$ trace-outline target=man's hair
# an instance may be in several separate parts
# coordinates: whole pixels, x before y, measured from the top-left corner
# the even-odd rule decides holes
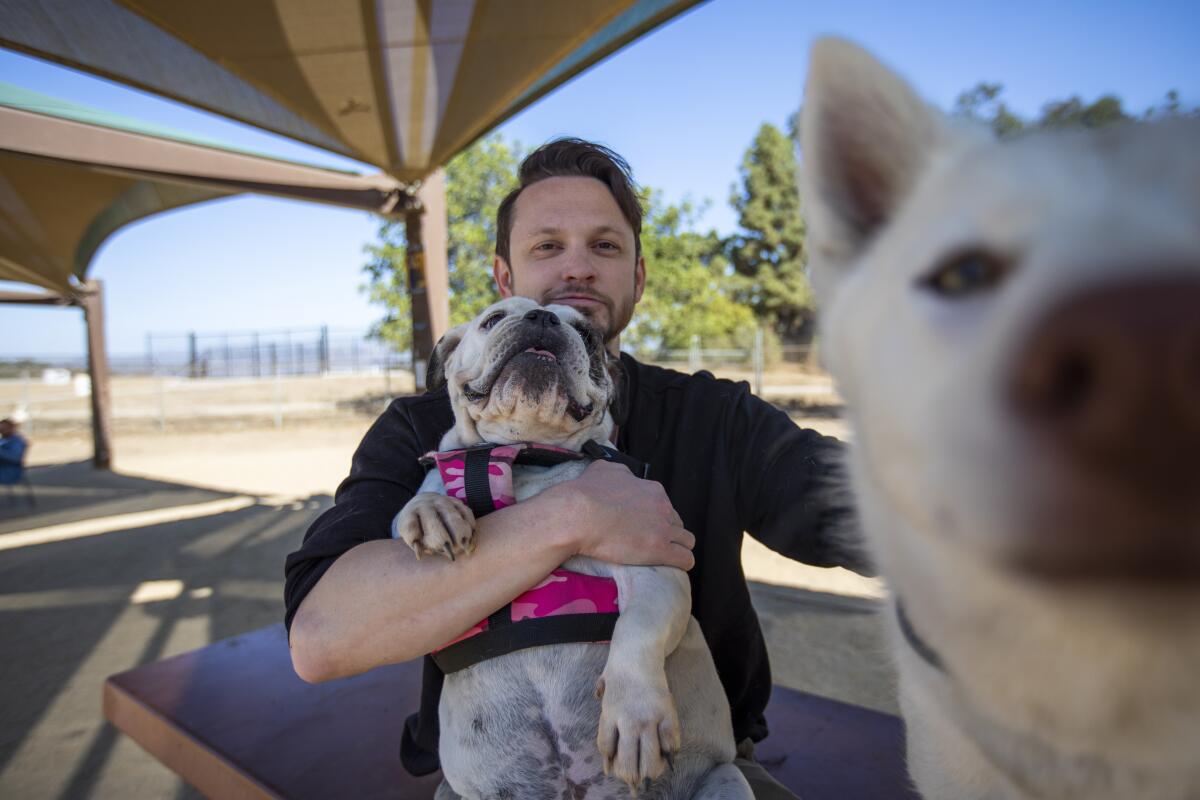
[[[598,179],[607,186],[622,214],[633,230],[635,241],[635,259],[641,255],[640,236],[643,214],[628,164],[621,156],[604,146],[576,138],[559,138],[541,146],[523,159],[518,172],[518,186],[505,197],[498,207],[496,227],[496,254],[510,264],[510,240],[516,202],[521,192],[534,183],[551,177],[588,177]]]

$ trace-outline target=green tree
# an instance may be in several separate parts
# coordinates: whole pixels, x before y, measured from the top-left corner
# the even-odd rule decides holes
[[[448,226],[448,260],[451,324],[455,325],[471,319],[485,307],[499,298],[491,278],[491,267],[494,250],[496,209],[503,198],[516,184],[516,175],[521,156],[519,145],[507,143],[496,133],[478,141],[451,160],[446,168],[446,195]],[[411,346],[411,301],[408,293],[405,267],[406,245],[404,220],[384,218],[380,222],[377,240],[364,247],[368,260],[364,267],[367,279],[362,288],[372,303],[383,307],[385,316],[373,325],[371,334],[404,351]]]
[[[990,126],[997,135],[1003,138],[1019,134],[1028,130],[1049,130],[1081,127],[1096,128],[1118,122],[1130,121],[1135,118],[1124,109],[1122,101],[1114,95],[1104,95],[1088,104],[1077,96],[1045,103],[1038,118],[1032,121],[1023,119],[1011,111],[1001,98],[1003,88],[1002,84],[982,82],[958,96],[952,111],[954,115],[974,120]],[[1158,119],[1170,117],[1200,116],[1200,108],[1187,109],[1182,106],[1176,91],[1172,90],[1166,93],[1163,103],[1147,109],[1142,115],[1142,119]]]
[[[622,346],[642,352],[653,352],[660,348],[681,349],[688,347],[693,336],[699,336],[707,347],[746,346],[753,339],[754,319],[751,310],[734,299],[735,282],[723,251],[723,243],[714,231],[699,233],[695,229],[700,210],[688,201],[675,205],[664,203],[659,193],[647,190],[642,197],[646,211],[641,238],[647,273],[646,288],[630,325],[622,335]]]
[[[740,231],[727,240],[726,249],[733,268],[739,277],[737,298],[752,309],[755,316],[785,342],[805,341],[811,334],[814,311],[812,292],[805,272],[804,225],[800,212],[800,198],[797,182],[797,162],[792,140],[771,123],[763,123],[743,158],[740,168],[740,185],[733,188],[730,201],[739,216]]]
[[[952,113],[958,116],[968,118],[988,124],[998,136],[1005,137],[1013,135],[1024,129],[1025,125],[1024,121],[1012,112],[1000,98],[1003,88],[1001,84],[981,82],[971,89],[961,93],[956,100]]]

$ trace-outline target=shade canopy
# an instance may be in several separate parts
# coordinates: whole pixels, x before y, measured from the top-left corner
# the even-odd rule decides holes
[[[600,59],[690,7],[699,0],[202,0],[0,0],[0,44],[151,91],[371,164],[405,182],[421,179],[485,132]]]
[[[0,83],[0,279],[30,283],[68,294],[74,289],[72,278],[83,281],[94,254],[105,239],[120,227],[158,212],[246,191],[319,201],[375,211],[391,211],[402,207],[411,197],[397,180],[382,174],[366,176],[275,159],[216,144]]]

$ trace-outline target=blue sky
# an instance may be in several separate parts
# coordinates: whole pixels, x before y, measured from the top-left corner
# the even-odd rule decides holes
[[[598,65],[500,127],[501,134],[529,146],[566,133],[602,141],[627,157],[639,182],[663,190],[667,198],[712,201],[702,224],[727,234],[737,226],[727,201],[742,155],[762,121],[782,125],[799,104],[809,43],[818,35],[832,33],[855,39],[906,76],[926,98],[945,109],[961,91],[983,80],[1003,83],[1008,104],[1024,115],[1034,116],[1045,101],[1077,94],[1087,99],[1114,92],[1134,111],[1159,102],[1168,89],[1177,89],[1187,105],[1200,105],[1200,3],[1194,2],[927,2],[800,2],[796,0],[712,0]],[[377,222],[363,213],[275,199],[249,197],[220,201],[155,217],[118,232],[100,251],[90,273],[107,283],[109,352],[120,355],[141,353],[147,332],[214,332],[316,327],[363,329],[380,314],[360,294],[362,247],[373,238]],[[33,59],[0,51],[0,80],[266,153],[330,166],[355,167],[353,162]],[[0,305],[0,357],[83,353],[83,331],[78,312]]]

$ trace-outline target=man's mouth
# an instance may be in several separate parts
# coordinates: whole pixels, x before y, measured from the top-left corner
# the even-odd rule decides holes
[[[603,298],[595,295],[583,293],[567,293],[550,298],[546,300],[546,304],[556,304],[565,305],[577,308],[590,310],[597,307],[607,308],[608,304]]]

